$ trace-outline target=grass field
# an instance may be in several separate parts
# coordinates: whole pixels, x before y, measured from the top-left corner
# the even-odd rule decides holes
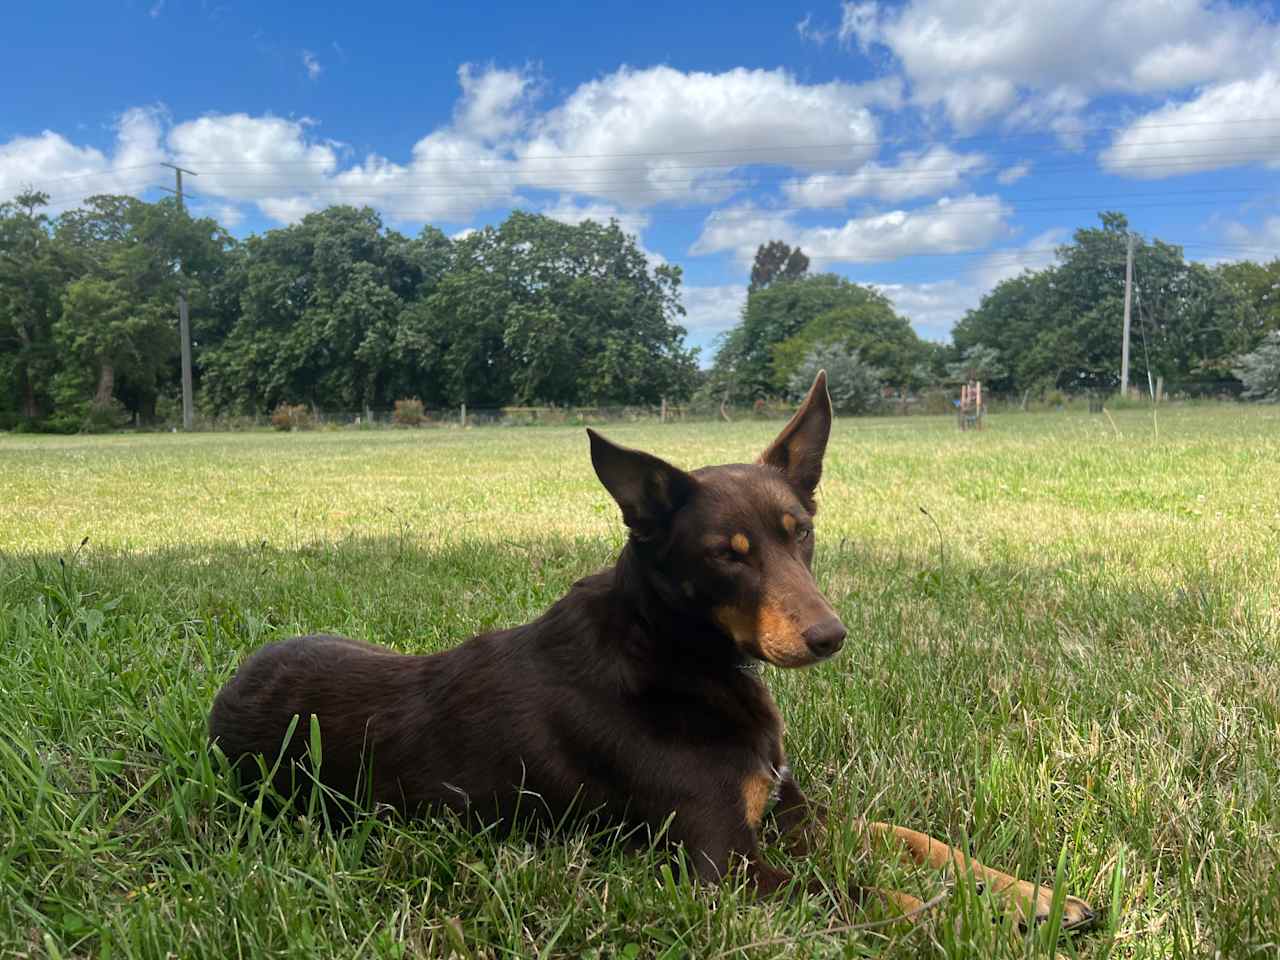
[[[1063,885],[1106,913],[1099,930],[1058,941],[1044,930],[1022,938],[962,884],[920,928],[824,933],[863,916],[816,897],[753,905],[741,888],[699,889],[661,872],[659,856],[627,856],[608,836],[579,831],[552,842],[471,835],[450,822],[374,823],[335,837],[302,821],[273,827],[233,796],[203,740],[212,695],[249,649],[296,632],[337,631],[413,651],[438,651],[480,630],[532,619],[579,577],[610,561],[623,541],[617,510],[593,476],[582,431],[557,428],[71,438],[0,436],[0,956],[205,957],[621,956],[626,957],[1054,957],[1277,956],[1280,944],[1280,410],[1228,406],[1116,414],[996,416],[982,434],[959,434],[950,418],[837,422],[820,493],[817,575],[851,630],[840,657],[804,672],[766,671],[788,726],[790,758],[800,780],[845,823],[865,813],[949,838],[1005,871]],[[608,434],[688,466],[753,457],[779,424],[617,425]],[[891,884],[929,896],[939,879],[862,857],[850,831],[835,828],[797,872]]]

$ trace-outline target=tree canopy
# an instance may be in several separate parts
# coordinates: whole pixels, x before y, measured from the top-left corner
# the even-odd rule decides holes
[[[863,361],[877,368],[890,383],[904,384],[911,378],[912,371],[928,352],[906,319],[897,314],[884,294],[829,272],[776,281],[749,293],[740,323],[729,331],[721,343],[711,374],[713,379],[742,400],[784,394],[790,378],[815,348],[836,344],[860,354]]]
[[[848,370],[850,411],[879,383],[903,392],[978,375],[994,391],[1113,390],[1118,384],[1128,222],[1120,213],[1101,213],[1099,225],[1078,229],[1049,267],[1003,280],[956,324],[950,345],[922,341],[881,290],[829,273],[810,273],[808,256],[778,239],[759,244],[740,321],[721,338],[710,371],[699,371],[684,336],[680,268],[653,262],[617,222],[568,224],[524,211],[453,240],[431,226],[410,237],[387,227],[373,209],[338,205],[306,216],[299,223],[236,240],[211,219],[189,216],[172,199],[150,204],[128,196],[99,195],[53,218],[45,195],[28,189],[0,206],[0,421],[64,429],[156,417],[160,404],[175,401],[179,386],[175,301],[181,285],[190,303],[197,406],[207,414],[263,414],[286,402],[330,410],[387,410],[398,400],[414,398],[428,405],[651,405],[700,393],[737,402],[787,396],[817,361]],[[1270,397],[1276,331],[1280,331],[1280,262],[1207,265],[1186,260],[1181,247],[1135,237],[1132,378],[1246,389],[1245,397]]]
[[[128,196],[99,196],[54,219],[43,213],[48,197],[28,191],[0,209],[0,413],[71,429],[96,417],[153,416],[160,397],[173,397],[178,387],[176,297],[181,282],[191,303],[197,403],[207,413],[264,413],[285,402],[332,410],[388,409],[396,399],[415,397],[428,404],[650,404],[687,397],[698,377],[695,352],[684,345],[679,267],[653,265],[616,222],[570,225],[519,211],[500,224],[452,241],[432,226],[409,238],[386,227],[373,209],[336,206],[308,215],[298,223],[236,241],[211,220],[190,217],[171,201],[149,204]]]
[[[954,347],[962,353],[981,346],[997,353],[1006,373],[992,384],[997,389],[1109,390],[1118,388],[1122,346],[1118,320],[1123,314],[1125,264],[1129,230],[1126,218],[1119,213],[1102,213],[1099,227],[1077,229],[1072,242],[1059,247],[1057,264],[1000,282],[953,328]],[[1268,330],[1280,327],[1277,305],[1280,260],[1268,266],[1241,263],[1210,267],[1186,260],[1180,247],[1160,241],[1135,238],[1131,368],[1137,381],[1158,377],[1182,383],[1217,382],[1231,377],[1235,358],[1255,348]]]

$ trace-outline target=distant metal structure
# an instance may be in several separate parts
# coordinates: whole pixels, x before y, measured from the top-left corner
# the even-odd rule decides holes
[[[961,393],[957,411],[959,429],[963,431],[970,430],[982,429],[985,412],[985,405],[983,401],[982,384],[980,380],[970,380],[961,386]]]
[[[1128,236],[1126,260],[1123,320],[1122,353],[1120,384],[1120,393],[1122,398],[1129,397],[1131,309],[1134,261],[1135,236],[1131,231]]]
[[[179,270],[178,310],[180,335],[183,426],[185,431],[191,431],[193,427],[193,394],[190,326],[184,280],[181,276],[182,268],[180,263]],[[179,211],[185,215],[185,211],[182,176],[183,172],[196,177],[196,172],[168,163],[161,163],[175,171],[176,189],[160,188],[175,194]]]

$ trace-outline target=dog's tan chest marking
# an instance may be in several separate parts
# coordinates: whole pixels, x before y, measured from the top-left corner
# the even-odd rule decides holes
[[[761,770],[749,774],[744,780],[742,786],[742,798],[746,821],[753,830],[759,830],[763,821],[764,813],[775,799],[779,781],[778,777],[770,771]]]

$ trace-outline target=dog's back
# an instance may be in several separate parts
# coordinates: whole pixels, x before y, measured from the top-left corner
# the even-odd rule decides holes
[[[210,737],[235,764],[242,784],[252,786],[280,759],[273,786],[282,797],[308,785],[307,774],[313,715],[321,728],[320,778],[330,791],[363,805],[388,805],[408,814],[443,805],[490,821],[507,817],[522,805],[531,814],[557,818],[572,805],[614,804],[626,790],[593,759],[601,742],[609,753],[645,738],[631,717],[619,715],[620,658],[615,614],[606,601],[613,571],[582,580],[540,619],[516,629],[476,636],[452,650],[416,657],[337,635],[302,636],[267,645],[246,659],[215,699],[210,718]],[[287,746],[283,740],[296,715],[298,722]]]

